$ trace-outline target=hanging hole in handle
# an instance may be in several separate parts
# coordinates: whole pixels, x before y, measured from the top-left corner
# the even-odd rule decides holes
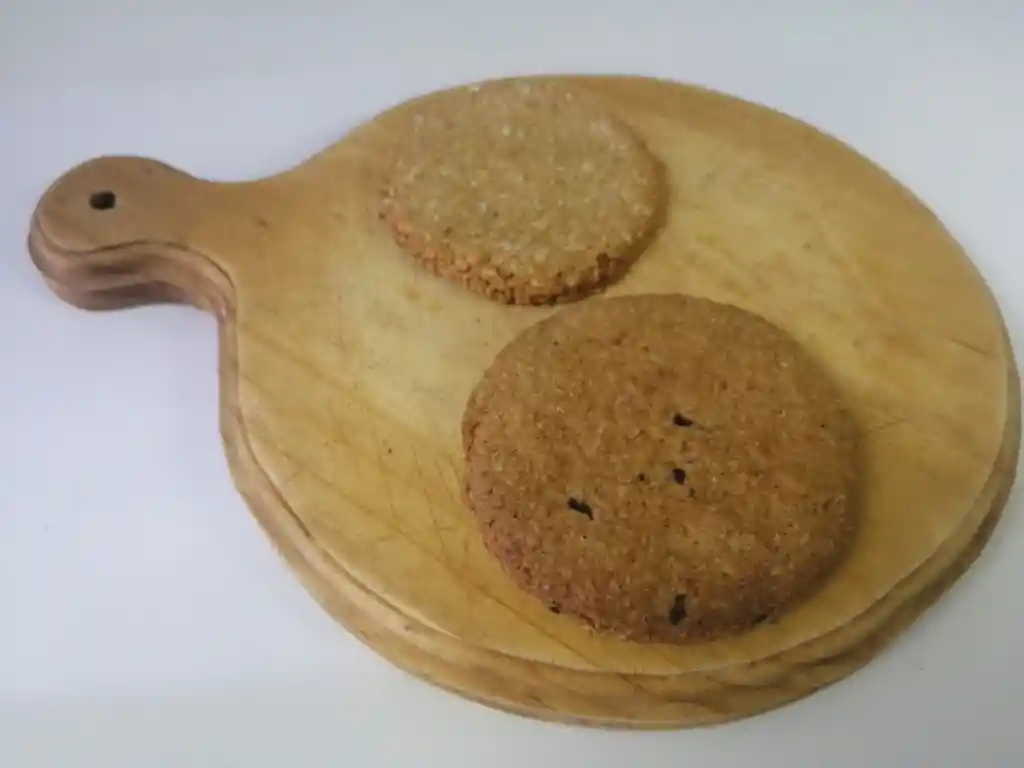
[[[116,204],[116,196],[114,192],[107,190],[94,192],[89,199],[89,206],[95,210],[103,211],[113,209]]]

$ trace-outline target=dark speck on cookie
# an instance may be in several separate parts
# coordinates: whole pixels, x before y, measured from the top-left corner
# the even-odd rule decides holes
[[[579,500],[574,497],[569,497],[567,507],[584,515],[593,521],[593,511],[591,507],[587,502]]]
[[[668,616],[670,623],[675,626],[681,623],[687,617],[686,600],[686,595],[682,594],[677,594],[670,609]]]

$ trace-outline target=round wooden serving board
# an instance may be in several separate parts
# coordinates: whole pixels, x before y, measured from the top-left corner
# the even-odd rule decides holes
[[[740,638],[683,647],[633,644],[599,636],[518,591],[483,547],[463,502],[460,421],[468,393],[498,350],[522,329],[558,309],[503,306],[429,274],[395,245],[374,209],[391,148],[419,101],[401,104],[353,130],[333,146],[284,174],[243,184],[205,182],[150,159],[116,157],[95,159],[70,171],[45,193],[33,218],[29,242],[32,257],[54,292],[77,306],[99,310],[161,299],[193,302],[216,313],[221,324],[221,426],[235,481],[256,517],[312,593],[351,631],[398,666],[466,697],[531,716],[592,724],[651,728],[696,725],[750,715],[801,697],[858,669],[940,595],[978,554],[992,531],[1012,484],[1020,438],[1019,382],[999,309],[967,256],[926,207],[883,171],[838,141],[775,111],[706,90],[644,77],[559,77],[598,94],[638,131],[666,167],[671,197],[662,231],[624,279],[607,293],[686,292],[738,304],[789,330],[831,372],[852,405],[862,436],[861,524],[852,554],[816,597]]]

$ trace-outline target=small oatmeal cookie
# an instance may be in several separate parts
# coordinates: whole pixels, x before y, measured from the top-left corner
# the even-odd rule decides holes
[[[582,297],[622,275],[653,234],[662,203],[663,183],[660,165],[637,135],[592,94],[549,81],[515,78],[450,89],[423,98],[414,113],[384,191],[379,211],[399,245],[434,273],[452,279],[493,300],[515,304],[543,304]]]

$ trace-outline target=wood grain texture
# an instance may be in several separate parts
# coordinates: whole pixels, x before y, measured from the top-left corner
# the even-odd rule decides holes
[[[829,370],[852,405],[861,435],[860,529],[851,556],[816,597],[742,637],[688,647],[645,646],[599,637],[518,592],[483,548],[461,500],[462,466],[459,425],[466,396],[489,361],[518,331],[558,309],[502,306],[430,275],[399,250],[375,215],[376,193],[391,150],[417,99],[385,111],[305,163],[280,175],[245,183],[208,183],[152,160],[122,157],[97,158],[71,170],[45,193],[32,220],[28,250],[54,293],[76,306],[102,310],[152,301],[188,301],[219,317],[222,432],[234,479],[258,521],[308,588],[344,625],[393,663],[444,688],[499,708],[547,719],[636,728],[680,727],[734,719],[781,705],[844,677],[866,663],[942,593],[977,556],[994,528],[1014,478],[1020,441],[1020,384],[999,310],[967,256],[926,207],[887,174],[838,141],[775,111],[706,90],[643,77],[565,77],[599,95],[635,127],[664,164],[671,191],[664,227],[627,276],[607,293],[685,292],[734,303],[763,315],[792,334]],[[97,211],[89,199],[103,190],[115,194],[114,207]]]

